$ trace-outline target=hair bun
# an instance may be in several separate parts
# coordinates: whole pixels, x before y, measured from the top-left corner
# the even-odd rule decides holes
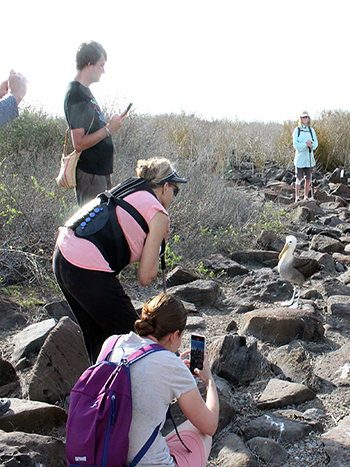
[[[144,337],[145,336],[152,334],[155,330],[154,326],[147,321],[145,321],[141,319],[139,319],[134,323],[134,327],[137,334]]]

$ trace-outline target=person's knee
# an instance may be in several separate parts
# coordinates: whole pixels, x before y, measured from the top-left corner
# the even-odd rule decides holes
[[[296,185],[300,186],[301,184],[301,182],[302,180],[298,178],[296,178]]]
[[[178,431],[181,435],[181,431],[191,431],[195,433],[202,439],[203,443],[207,446],[211,446],[212,442],[212,436],[203,433],[198,429],[188,420],[187,420],[181,424],[177,427]]]
[[[209,457],[212,445],[212,436],[205,434],[204,434],[198,429],[188,420],[186,420],[186,421],[179,425],[177,428],[180,435],[181,437],[181,432],[188,431],[190,431],[194,433],[201,441],[203,445],[205,456],[207,460]],[[174,430],[166,436],[165,439],[167,439],[175,434],[175,430]]]

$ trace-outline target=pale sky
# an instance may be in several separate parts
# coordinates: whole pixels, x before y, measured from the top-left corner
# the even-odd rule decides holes
[[[75,77],[75,53],[81,42],[95,40],[103,44],[108,56],[104,74],[99,82],[90,87],[99,104],[116,101],[121,110],[133,101],[135,111],[140,114],[191,113],[206,119],[232,119],[282,122],[289,119],[296,120],[302,111],[307,110],[313,118],[322,111],[339,109],[350,111],[349,64],[349,34],[350,0],[312,0],[301,2],[293,0],[176,0],[120,0],[90,1],[60,0],[52,2],[38,0],[7,2],[1,9],[1,52],[0,81],[6,79],[11,68],[23,74],[29,80],[28,89],[24,104],[34,104],[54,115],[63,115],[63,101],[68,82]]]

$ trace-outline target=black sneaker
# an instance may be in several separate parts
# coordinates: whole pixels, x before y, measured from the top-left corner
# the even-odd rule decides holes
[[[9,399],[5,398],[1,399],[0,400],[0,416],[5,414],[9,409],[11,404],[11,401]]]

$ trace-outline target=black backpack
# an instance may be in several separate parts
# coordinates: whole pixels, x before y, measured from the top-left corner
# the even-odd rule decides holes
[[[116,212],[116,206],[120,206],[130,214],[138,223],[147,235],[149,231],[147,223],[141,214],[130,204],[123,199],[128,195],[138,191],[147,191],[155,197],[155,194],[145,179],[141,178],[132,177],[110,190],[100,194],[94,199],[81,208],[76,214],[65,223],[65,226],[71,228],[77,237],[84,238],[94,243],[114,271],[118,273],[128,265],[130,261],[130,250],[122,228],[119,224]]]
[[[300,136],[300,132],[302,131],[304,132],[308,132],[306,131],[310,132],[311,138],[313,142],[314,140],[313,136],[310,125],[306,130],[301,130],[301,129],[298,125],[297,129],[298,127],[298,137]]]

